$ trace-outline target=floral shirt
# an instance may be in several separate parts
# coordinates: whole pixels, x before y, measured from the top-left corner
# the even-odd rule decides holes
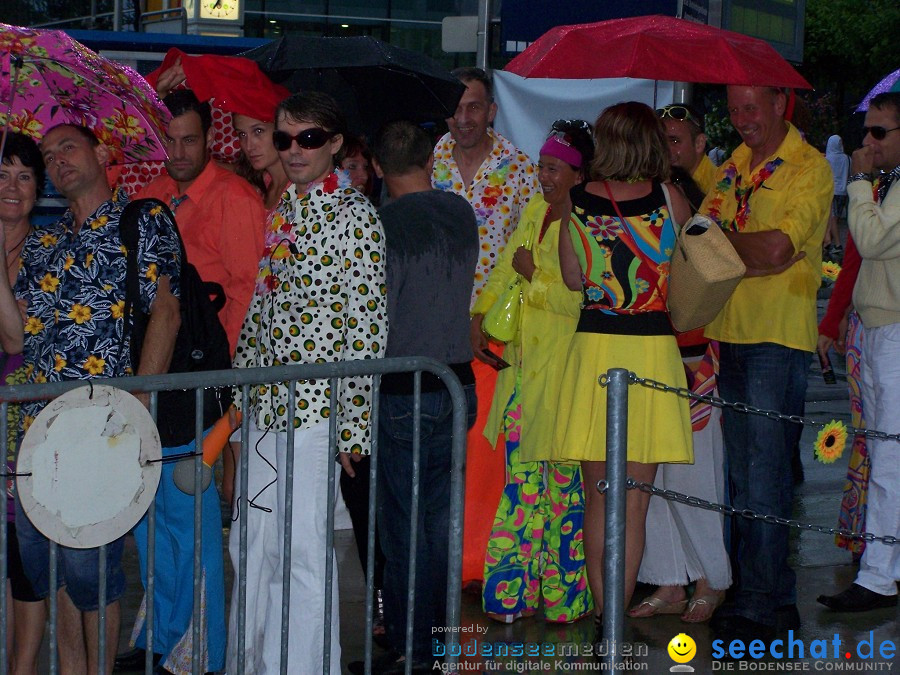
[[[103,203],[82,225],[78,232],[74,232],[74,216],[71,209],[57,222],[48,226],[35,228],[26,240],[22,253],[22,262],[15,288],[16,297],[27,301],[25,326],[24,354],[27,382],[36,383],[123,376],[131,373],[129,341],[123,338],[125,294],[126,256],[119,234],[119,218],[128,199],[124,191],[118,189],[111,199]],[[139,236],[138,266],[140,309],[148,314],[155,298],[160,276],[169,276],[172,295],[179,296],[180,244],[174,226],[159,206],[146,205],[138,218]],[[23,403],[25,430],[47,402]]]
[[[267,223],[264,254],[259,266],[255,293],[242,328],[234,361],[235,367],[262,367],[303,363],[321,363],[383,357],[387,336],[387,321],[385,276],[385,240],[382,225],[372,204],[360,193],[350,187],[345,172],[335,172],[303,193],[291,184]],[[368,454],[370,442],[371,377],[341,378],[338,396],[338,442],[340,451]],[[325,380],[308,380],[296,385],[296,405],[291,417],[293,428],[305,428],[329,419],[330,384]],[[257,426],[286,432],[288,391],[283,385],[261,385],[251,392],[251,404]]]
[[[536,170],[530,158],[490,127],[488,133],[493,141],[492,151],[477,172],[471,184],[467,186],[463,184],[461,175],[452,153],[456,143],[448,132],[439,140],[434,150],[435,160],[432,177],[432,185],[437,189],[454,192],[465,198],[475,211],[481,245],[481,252],[476,266],[472,305],[481,292],[496,261],[519,222],[522,212],[533,195],[539,192]]]

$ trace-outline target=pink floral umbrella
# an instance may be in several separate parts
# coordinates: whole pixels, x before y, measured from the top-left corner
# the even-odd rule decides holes
[[[37,30],[0,23],[0,126],[29,135],[39,141],[51,127],[61,123],[83,124],[90,127],[112,153],[112,161],[119,164],[166,159],[163,138],[170,116],[164,105],[142,77],[132,69],[103,58],[63,32],[56,30]]]

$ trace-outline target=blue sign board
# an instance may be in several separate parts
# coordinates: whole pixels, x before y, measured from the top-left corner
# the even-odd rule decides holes
[[[612,19],[659,14],[669,16],[676,16],[679,8],[679,0],[563,0],[504,0],[501,9],[501,49],[508,52],[517,52],[524,49],[525,43],[532,42],[553,27],[572,24],[587,23]],[[707,5],[709,0],[691,0],[691,5]]]

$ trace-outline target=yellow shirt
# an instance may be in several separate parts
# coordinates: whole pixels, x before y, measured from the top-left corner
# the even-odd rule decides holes
[[[504,411],[515,385],[517,371],[521,367],[522,433],[520,442],[521,461],[536,461],[548,459],[555,423],[561,380],[570,341],[575,329],[580,312],[581,292],[569,290],[562,280],[558,253],[559,219],[551,222],[541,242],[537,241],[548,205],[541,195],[537,194],[527,204],[519,224],[502,252],[472,310],[472,314],[484,314],[499,297],[517,274],[512,267],[512,257],[519,246],[531,241],[536,269],[530,283],[523,279],[524,299],[519,333],[504,351],[504,359],[513,366],[499,373],[489,416],[484,431],[485,437],[493,444],[499,435]]]
[[[718,171],[716,184],[701,206],[700,211],[710,216],[726,229],[734,229],[747,233],[778,229],[789,237],[795,252],[805,251],[805,257],[780,274],[743,279],[723,309],[705,331],[707,337],[724,342],[747,344],[769,342],[806,351],[814,351],[817,341],[815,296],[821,283],[821,251],[833,190],[833,182],[829,164],[819,152],[803,140],[796,128],[789,124],[788,134],[775,152],[756,167],[751,167],[751,150],[742,143]],[[758,172],[771,163],[780,161],[780,165],[749,198],[749,212],[743,226],[734,226],[737,203],[735,192],[736,177],[740,177],[740,185],[747,186]]]
[[[708,194],[715,184],[717,172],[717,168],[709,158],[704,154],[699,164],[692,174],[692,178],[704,194]]]

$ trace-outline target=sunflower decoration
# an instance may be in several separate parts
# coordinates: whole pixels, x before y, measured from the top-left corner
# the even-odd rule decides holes
[[[836,281],[841,270],[842,269],[840,265],[831,261],[822,261],[822,277],[826,280],[832,282]]]
[[[832,420],[823,426],[819,433],[815,442],[815,458],[826,465],[834,462],[842,456],[846,445],[848,434],[846,425],[842,422]]]

